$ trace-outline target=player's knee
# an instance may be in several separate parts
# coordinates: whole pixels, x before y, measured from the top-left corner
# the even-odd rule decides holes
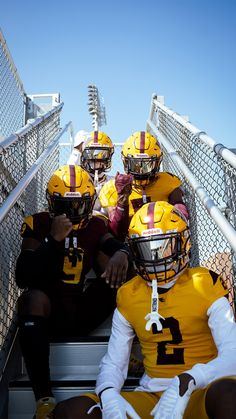
[[[206,409],[209,417],[214,417],[213,412],[218,412],[225,409],[225,406],[229,406],[236,411],[236,379],[228,378],[224,378],[220,380],[213,382],[210,386],[207,392],[206,397]]]
[[[90,408],[96,405],[96,403],[90,398],[86,396],[78,396],[80,397],[75,397],[58,403],[54,411],[54,419],[76,419],[81,418],[81,419],[89,417],[88,416],[88,412]],[[90,418],[100,417],[96,415],[99,413],[97,411],[100,409],[96,409],[91,413]]]
[[[24,292],[19,298],[18,303],[18,314],[21,315],[37,315],[41,316],[46,317],[49,315],[50,311],[50,301],[48,297],[43,291],[39,290],[32,290]]]

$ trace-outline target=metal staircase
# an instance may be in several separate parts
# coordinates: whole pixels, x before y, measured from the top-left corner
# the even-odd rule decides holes
[[[96,329],[92,335],[85,338],[81,337],[76,341],[72,342],[57,342],[51,343],[50,358],[50,367],[53,390],[56,400],[59,401],[84,393],[94,391],[100,360],[106,351],[110,332],[110,319],[109,319]],[[35,400],[24,365],[22,371],[18,378],[9,383],[8,419],[32,419],[35,411]],[[134,388],[138,382],[138,377],[129,376],[125,383],[125,388],[129,390]],[[139,347],[138,342],[134,342],[132,352],[139,356]]]

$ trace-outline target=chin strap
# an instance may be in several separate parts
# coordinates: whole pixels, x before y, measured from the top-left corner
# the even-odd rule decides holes
[[[158,312],[158,295],[157,284],[157,280],[152,280],[152,284],[151,282],[152,287],[151,308],[151,312],[146,315],[145,318],[147,321],[145,328],[148,331],[150,331],[152,326],[152,328],[154,333],[163,329],[160,319],[165,320],[165,318],[161,316]]]
[[[98,170],[95,170],[94,177],[93,181],[94,179],[94,184],[96,188],[97,184],[98,186],[99,180]]]

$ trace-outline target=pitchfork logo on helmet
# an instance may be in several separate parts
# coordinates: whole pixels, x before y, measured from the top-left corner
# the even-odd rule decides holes
[[[85,227],[91,217],[94,204],[96,197],[96,191],[92,180],[89,174],[84,169],[79,166],[73,165],[65,165],[56,170],[48,182],[48,186],[46,194],[49,206],[50,213],[54,216],[65,214],[70,219],[73,224],[78,224],[80,228]]]
[[[189,262],[190,246],[190,236],[187,221],[183,215],[170,204],[166,202],[159,201],[146,204],[139,209],[132,218],[129,229],[129,243],[133,256],[137,272],[143,278],[148,281],[157,280],[158,287],[167,283],[175,279],[187,268]]]
[[[122,149],[121,153],[125,172],[134,175],[134,183],[137,185],[146,185],[156,177],[158,173],[162,159],[162,154],[159,143],[156,138],[149,133],[142,131],[136,132],[127,139]]]
[[[94,131],[89,134],[89,136],[84,145],[81,157],[81,166],[90,173],[94,174],[96,169],[99,174],[109,170],[111,167],[111,159],[114,152],[113,144],[111,140],[104,132],[100,131]]]

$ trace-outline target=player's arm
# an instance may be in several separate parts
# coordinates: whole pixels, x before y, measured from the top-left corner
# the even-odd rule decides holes
[[[175,417],[182,418],[189,399],[193,391],[198,388],[203,388],[216,379],[226,376],[231,376],[236,374],[236,325],[233,312],[227,298],[221,296],[214,301],[207,310],[208,320],[208,324],[218,351],[218,356],[211,361],[205,364],[196,364],[189,370],[178,376],[174,377],[169,386],[151,413],[155,419],[162,419],[162,417]],[[215,283],[216,285],[218,281],[218,290],[220,290],[220,277],[218,277]],[[221,290],[221,295],[224,293]]]
[[[183,200],[184,193],[182,187],[180,187],[182,186],[178,187],[171,192],[168,198],[169,203],[173,205],[179,210],[181,211],[188,221],[189,217],[189,215],[187,207]]]
[[[129,417],[133,419],[141,419],[130,404],[124,399],[120,393],[122,387],[127,376],[128,367],[132,343],[135,335],[133,328],[126,319],[122,316],[120,312],[116,309],[113,316],[112,329],[111,335],[109,341],[107,352],[101,361],[99,374],[97,378],[96,387],[96,392],[100,399],[100,406],[103,418],[113,417],[115,411],[121,418]]]
[[[15,276],[17,285],[21,288],[25,288],[31,286],[39,285],[50,280],[57,279],[60,268],[58,263],[60,256],[60,242],[68,235],[72,228],[72,224],[68,218],[64,215],[61,215],[54,218],[52,224],[50,233],[40,241],[34,237],[34,231],[25,223],[23,226],[22,234],[23,238],[21,252],[17,260]]]
[[[221,297],[214,302],[209,308],[207,313],[208,315],[208,324],[211,330],[212,335],[218,351],[218,356],[211,361],[205,364],[196,364],[191,370],[185,371],[194,377],[196,384],[198,388],[204,387],[213,381],[224,376],[229,376],[236,375],[236,325],[233,312],[229,302],[225,297]]]
[[[107,387],[112,387],[118,391],[122,388],[127,375],[129,361],[132,343],[135,336],[134,330],[130,324],[118,310],[116,309],[113,316],[111,336],[110,337],[107,352],[102,359],[99,369],[96,385],[96,393],[99,394]]]
[[[205,364],[196,364],[189,370],[183,373],[178,376],[174,377],[166,391],[164,392],[159,401],[150,414],[156,419],[161,419],[164,417],[175,417],[182,418],[189,399],[193,391],[198,388],[203,388],[216,379],[226,376],[231,376],[236,374],[236,325],[231,307],[228,301],[225,297],[220,297],[208,308],[208,323],[212,333],[218,352],[218,356],[211,361]]]
[[[67,165],[75,165],[80,163],[80,152],[75,148],[74,148],[69,158],[68,157]]]
[[[117,199],[113,202],[114,206],[108,205],[106,206],[106,210],[109,218],[109,230],[114,236],[120,240],[124,241],[126,237],[128,232],[129,222],[129,197],[132,191],[132,183],[133,175],[121,174],[118,171],[113,182],[111,186],[114,190]],[[109,202],[109,193],[105,194],[104,190],[107,188],[103,188],[100,193],[101,204],[106,202],[108,204]]]
[[[124,241],[126,237],[128,232],[129,222],[129,208],[128,204],[122,204],[118,202],[116,207],[112,208],[109,209],[109,230],[114,236],[123,241]]]
[[[100,245],[100,250],[110,257],[105,269],[101,276],[103,278],[110,284],[112,288],[118,288],[121,283],[125,282],[127,278],[127,274],[128,270],[132,263],[131,260],[130,253],[129,249],[127,245],[121,241],[116,239],[109,232],[102,237]]]

